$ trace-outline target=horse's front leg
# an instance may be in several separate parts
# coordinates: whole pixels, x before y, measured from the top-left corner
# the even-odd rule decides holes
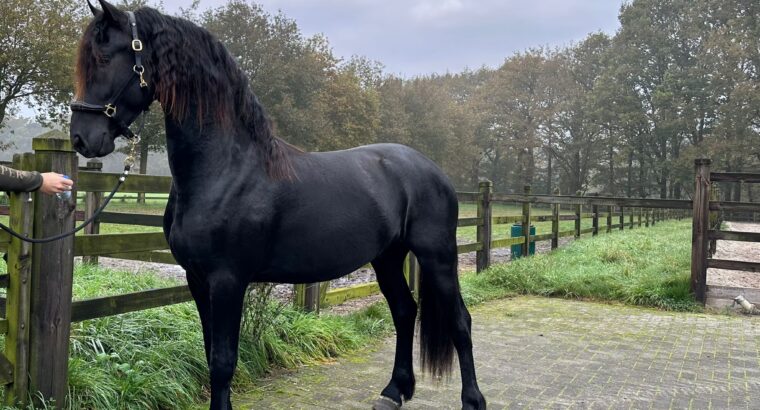
[[[247,284],[237,279],[231,272],[213,272],[207,276],[208,294],[208,315],[204,320],[209,322],[203,325],[209,331],[205,332],[204,338],[210,338],[205,344],[210,373],[211,395],[210,410],[225,410],[232,409],[230,398],[230,385],[237,362],[240,327],[244,297]]]

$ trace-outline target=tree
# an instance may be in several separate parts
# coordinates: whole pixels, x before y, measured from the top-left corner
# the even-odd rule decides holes
[[[20,104],[41,105],[47,108],[42,111],[41,119],[48,121],[60,121],[69,114],[66,105],[71,99],[73,92],[72,76],[77,42],[82,30],[84,11],[81,3],[68,0],[56,0],[34,1],[7,0],[0,3],[0,38],[4,39],[0,52],[0,127],[4,125],[7,116],[16,112]]]
[[[509,181],[508,185],[512,187],[533,183],[536,175],[536,149],[541,147],[540,132],[546,127],[554,109],[551,88],[552,80],[556,75],[556,62],[549,51],[542,49],[534,49],[523,53],[519,53],[506,60],[480,92],[480,107],[489,114],[482,118],[487,123],[480,125],[486,134],[483,148],[491,167],[490,178],[498,186],[498,181]],[[517,166],[510,170],[514,175],[510,177],[501,174],[505,163],[513,163]],[[516,157],[516,162],[509,158]]]
[[[253,89],[274,120],[278,133],[290,142],[308,148],[313,148],[324,135],[324,119],[318,117],[312,109],[315,102],[329,82],[329,73],[336,70],[337,62],[331,53],[326,39],[319,35],[308,38],[303,37],[296,23],[282,14],[269,15],[258,5],[238,0],[233,0],[224,6],[206,12],[202,18],[203,26],[215,35],[227,48],[247,75]]]

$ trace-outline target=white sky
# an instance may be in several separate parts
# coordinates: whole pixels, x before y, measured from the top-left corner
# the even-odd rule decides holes
[[[583,39],[588,33],[600,31],[612,34],[619,28],[617,17],[622,0],[343,0],[258,0],[266,11],[273,14],[279,10],[295,21],[306,36],[322,33],[327,37],[336,56],[346,58],[352,55],[362,55],[385,64],[387,72],[408,77],[421,74],[455,72],[468,68],[476,69],[482,66],[497,67],[514,52],[537,46],[563,46]],[[193,0],[163,0],[166,10],[172,13],[191,4]],[[200,9],[224,5],[228,0],[201,0]]]

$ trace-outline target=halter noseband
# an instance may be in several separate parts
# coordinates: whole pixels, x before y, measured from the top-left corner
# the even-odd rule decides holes
[[[148,84],[144,78],[145,67],[142,64],[142,55],[143,45],[138,36],[135,14],[130,11],[127,12],[132,35],[131,47],[135,55],[135,64],[133,67],[134,76],[129,77],[114,95],[103,105],[90,103],[83,101],[72,101],[69,108],[73,111],[96,113],[102,113],[118,125],[122,135],[129,139],[138,138],[138,135],[130,130],[128,125],[122,120],[116,117],[117,111],[116,103],[123,93],[132,83],[136,77],[139,81],[139,85],[142,90],[147,90]]]

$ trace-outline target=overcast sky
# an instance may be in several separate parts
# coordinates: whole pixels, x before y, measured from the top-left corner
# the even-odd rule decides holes
[[[306,36],[322,32],[328,39],[336,56],[362,55],[384,64],[388,72],[408,77],[420,74],[458,72],[466,68],[476,69],[482,66],[498,67],[509,54],[539,45],[561,46],[582,40],[588,33],[601,31],[612,34],[619,28],[617,16],[622,0],[258,0],[268,13],[282,12],[295,21]],[[163,0],[167,11],[172,12],[191,4],[192,0]],[[223,5],[228,0],[201,0],[201,9]]]

